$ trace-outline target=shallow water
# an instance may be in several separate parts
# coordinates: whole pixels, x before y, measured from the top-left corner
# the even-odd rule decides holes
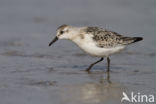
[[[1,0],[0,3],[0,75],[0,104],[76,104],[120,104],[123,90],[129,95],[132,91],[135,93],[148,94],[146,95],[152,94],[156,95],[156,69],[155,71],[156,63],[156,50],[155,46],[156,42],[156,0],[140,0],[136,1],[120,0],[92,0],[88,1],[80,0],[79,1],[73,0],[17,0],[13,0],[9,1],[5,0]],[[91,73],[88,73],[84,71],[89,64],[97,60],[97,58],[91,57],[85,54],[75,45],[71,42],[63,40],[55,43],[52,47],[48,47],[48,44],[55,35],[57,27],[65,23],[76,26],[100,26],[128,36],[140,36],[145,37],[143,41],[130,46],[120,54],[115,55],[111,57],[111,71],[109,76],[105,73],[106,69],[106,60],[105,60],[94,67]],[[125,101],[126,104],[129,103]],[[141,104],[146,104],[145,102]]]

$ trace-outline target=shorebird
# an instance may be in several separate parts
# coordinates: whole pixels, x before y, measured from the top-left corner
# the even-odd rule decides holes
[[[143,40],[143,38],[141,37],[128,37],[124,36],[112,31],[107,30],[102,28],[96,27],[75,27],[68,25],[60,25],[62,26],[58,27],[56,37],[49,43],[49,47],[50,46],[55,42],[60,39],[63,39],[70,40],[80,47],[83,51],[92,56],[100,57],[100,59],[95,62],[91,64],[90,65],[86,70],[86,71],[90,71],[91,68],[96,64],[104,60],[104,57],[108,58],[107,59],[107,72],[111,71],[110,70],[110,60],[109,56],[114,55],[112,54],[118,53],[123,50],[130,44]]]

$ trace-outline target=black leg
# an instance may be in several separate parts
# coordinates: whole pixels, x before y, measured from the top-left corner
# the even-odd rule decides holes
[[[107,68],[107,72],[110,72],[110,60],[108,56],[107,58],[107,63],[108,67]]]
[[[85,70],[89,72],[92,67],[96,64],[102,61],[103,61],[104,58],[102,57],[101,59],[91,64],[91,65]]]

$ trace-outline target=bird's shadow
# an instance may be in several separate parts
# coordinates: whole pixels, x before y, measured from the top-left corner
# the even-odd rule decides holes
[[[82,103],[91,104],[99,102],[97,103],[99,104],[108,103],[109,101],[113,99],[115,101],[119,101],[117,100],[121,98],[121,95],[120,97],[123,88],[121,84],[117,82],[111,80],[111,78],[110,73],[109,73],[102,71],[91,71],[88,75],[86,71],[85,77],[88,80],[83,79],[85,80],[81,83],[78,83],[70,85],[66,86],[68,87],[63,88],[62,98],[66,99],[67,100],[74,101],[72,102],[78,101]],[[65,95],[68,94],[68,96]]]
[[[94,72],[91,71],[87,72],[89,75],[91,79],[100,78],[98,80],[100,84],[104,84],[106,82],[109,84],[113,83],[112,82],[110,78],[110,73],[112,72]],[[98,76],[99,77],[96,76],[97,74]],[[106,77],[103,76],[107,75],[106,76]]]

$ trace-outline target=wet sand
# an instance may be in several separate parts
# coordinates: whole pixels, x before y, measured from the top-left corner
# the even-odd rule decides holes
[[[0,104],[106,104],[120,104],[123,91],[129,94],[132,92],[146,94],[152,94],[156,95],[156,63],[156,51],[155,47],[156,41],[156,2],[153,0],[146,1],[146,0],[133,1],[117,0],[107,0],[85,1],[81,0],[77,1],[71,0],[66,0],[62,1],[58,0],[14,0],[10,1],[2,0],[0,2],[0,79]],[[106,60],[98,64],[93,68],[91,73],[85,72],[85,68],[87,68],[89,64],[97,60],[98,58],[88,56],[81,51],[76,45],[71,42],[63,40],[55,43],[52,47],[48,47],[48,44],[55,35],[57,26],[65,23],[76,26],[100,26],[128,36],[140,36],[144,37],[144,40],[130,46],[120,54],[115,55],[111,57],[111,71],[109,77],[106,71]]]

